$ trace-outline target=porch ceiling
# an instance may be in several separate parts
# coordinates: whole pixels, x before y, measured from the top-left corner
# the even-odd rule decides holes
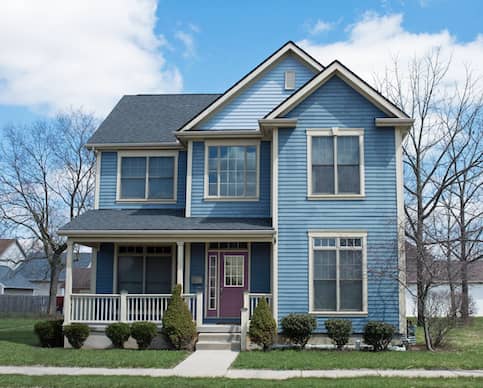
[[[224,236],[233,238],[242,237],[249,238],[253,236],[260,238],[271,238],[274,233],[270,218],[218,218],[184,217],[184,211],[160,209],[136,209],[126,210],[103,209],[89,211],[77,217],[59,230],[59,234],[71,237],[142,237],[146,238],[153,237],[202,237],[211,235],[220,238]]]

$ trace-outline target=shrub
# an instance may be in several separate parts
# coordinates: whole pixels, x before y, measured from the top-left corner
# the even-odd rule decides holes
[[[348,343],[350,336],[352,333],[352,325],[351,321],[347,320],[339,319],[329,320],[325,321],[325,325],[327,332],[328,337],[334,342],[338,350],[342,350],[344,346]]]
[[[307,343],[311,336],[317,325],[316,321],[314,317],[308,314],[290,314],[283,318],[281,322],[282,330],[282,334],[287,338],[293,343],[300,346],[303,349]]]
[[[131,332],[130,326],[126,323],[114,323],[107,326],[106,331],[106,335],[111,341],[116,348],[123,348],[125,342],[129,339]]]
[[[85,341],[88,337],[90,333],[90,329],[86,324],[78,323],[74,323],[64,327],[64,333],[68,340],[71,346],[76,349],[80,349],[83,345]]]
[[[131,335],[136,341],[139,349],[142,350],[147,349],[151,343],[153,339],[157,334],[157,329],[156,325],[152,322],[146,322],[140,321],[142,322],[136,322],[132,324],[131,329]]]
[[[395,328],[391,325],[384,322],[378,321],[369,321],[364,328],[363,339],[366,344],[373,346],[373,351],[379,351],[386,350],[392,339],[395,332]]]
[[[34,331],[37,336],[42,347],[63,347],[63,339],[64,341],[63,332],[63,319],[59,320],[49,320],[37,322],[34,327]]]
[[[271,311],[265,298],[261,298],[254,312],[251,320],[248,334],[253,342],[263,347],[264,352],[265,351],[269,350],[274,341],[276,333],[276,323],[272,315]]]
[[[191,350],[197,333],[196,329],[196,325],[193,321],[192,316],[187,304],[186,304],[181,295],[182,290],[181,285],[176,285],[173,290],[171,299],[163,317],[163,331],[169,339],[173,346],[177,349],[187,349]]]

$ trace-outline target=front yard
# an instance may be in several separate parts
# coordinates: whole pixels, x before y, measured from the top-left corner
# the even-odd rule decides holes
[[[456,328],[451,331],[446,348],[433,353],[422,350],[417,350],[406,352],[384,352],[376,353],[370,352],[344,351],[340,352],[312,350],[301,351],[293,350],[279,350],[268,352],[255,351],[240,353],[233,366],[234,368],[249,369],[344,369],[370,368],[391,369],[483,369],[483,318],[474,318],[469,326],[462,328]]]
[[[91,367],[104,367],[115,368],[120,367],[169,368],[175,366],[189,354],[183,351],[145,350],[110,349],[106,350],[80,350],[57,348],[42,348],[38,346],[38,341],[33,331],[36,320],[32,319],[0,319],[0,365],[37,365]]]

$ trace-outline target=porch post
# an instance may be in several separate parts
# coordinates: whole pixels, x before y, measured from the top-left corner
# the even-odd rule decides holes
[[[183,272],[184,266],[184,242],[182,241],[178,241],[177,244],[177,279],[176,277],[177,284],[180,284],[182,288],[182,292],[184,293],[184,276]]]
[[[65,288],[63,309],[64,317],[64,324],[69,324],[71,316],[71,306],[72,284],[72,270],[73,248],[73,244],[72,240],[68,239],[67,242],[66,263],[65,274]]]
[[[98,249],[96,248],[92,248],[91,261],[90,285],[90,291],[93,295],[94,294],[96,293],[96,289],[97,269],[97,255]]]

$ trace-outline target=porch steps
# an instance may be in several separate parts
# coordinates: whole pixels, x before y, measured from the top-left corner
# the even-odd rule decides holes
[[[240,350],[240,332],[231,331],[227,331],[223,332],[217,331],[219,332],[200,332],[196,346],[196,350]]]
[[[240,333],[241,331],[241,327],[240,325],[230,324],[226,325],[216,324],[205,324],[199,327],[198,328],[198,332],[201,333]]]

